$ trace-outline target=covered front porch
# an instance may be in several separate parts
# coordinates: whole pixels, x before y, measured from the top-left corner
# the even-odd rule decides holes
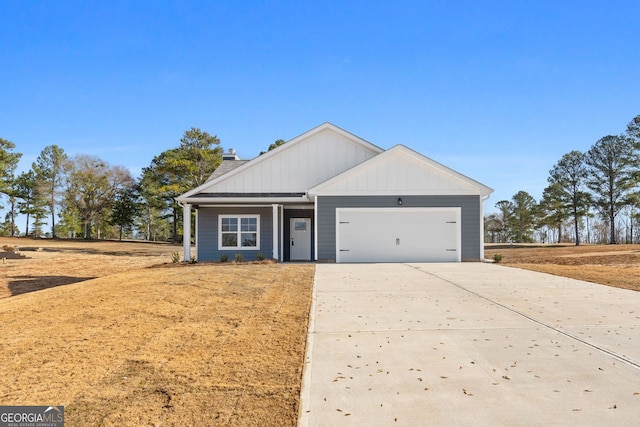
[[[313,203],[253,203],[249,204],[211,203],[183,203],[183,235],[195,237],[195,260],[202,262],[209,261],[233,260],[239,253],[245,261],[261,259],[273,259],[279,261],[312,261],[317,259],[315,210]],[[190,238],[184,238],[183,261],[192,261]],[[191,218],[195,210],[195,223]]]

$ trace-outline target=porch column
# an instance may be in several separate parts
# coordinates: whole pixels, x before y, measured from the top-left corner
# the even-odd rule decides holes
[[[278,223],[279,225],[278,218],[278,204],[272,204],[272,235],[273,245],[272,258],[278,261],[279,257],[279,230]]]
[[[183,205],[183,261],[188,263],[191,259],[191,243],[190,239],[191,233],[191,205],[185,202]]]

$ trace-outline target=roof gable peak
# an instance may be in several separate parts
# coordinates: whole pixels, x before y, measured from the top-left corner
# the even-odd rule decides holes
[[[492,189],[460,173],[401,144],[399,144],[378,155],[320,184],[309,190],[309,195],[372,194],[444,194],[475,194],[486,196],[492,193]]]
[[[326,122],[259,156],[221,175],[213,176],[211,180],[179,197],[180,200],[202,193],[223,192],[246,192],[267,191],[306,192],[309,188],[383,152],[381,148],[328,122]]]

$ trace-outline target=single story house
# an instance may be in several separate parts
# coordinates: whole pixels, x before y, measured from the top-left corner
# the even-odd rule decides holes
[[[241,161],[232,150],[224,155],[222,163],[206,183],[176,198],[184,210],[184,236],[191,235],[191,211],[196,209],[195,232],[196,255],[197,261],[219,261],[224,254],[232,261],[238,253],[247,261],[260,256],[283,261],[374,262],[440,262],[479,261],[483,259],[483,203],[494,190],[401,144],[385,150],[329,123],[325,123],[250,161]],[[184,260],[190,260],[190,239],[184,239]]]

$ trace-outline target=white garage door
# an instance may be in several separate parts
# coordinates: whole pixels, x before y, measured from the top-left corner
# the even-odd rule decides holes
[[[336,262],[453,262],[461,260],[460,225],[460,208],[337,208],[336,213]]]

